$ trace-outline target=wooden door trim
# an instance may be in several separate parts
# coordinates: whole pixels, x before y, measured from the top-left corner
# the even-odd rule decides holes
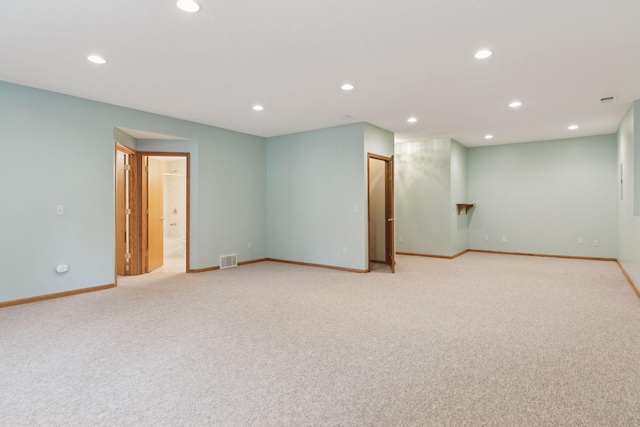
[[[183,157],[186,161],[186,249],[185,272],[190,273],[194,271],[190,269],[190,236],[191,232],[190,219],[191,204],[190,199],[190,153],[186,152],[169,152],[139,151],[138,156],[137,168],[140,178],[136,194],[140,208],[137,216],[140,222],[140,231],[137,235],[140,242],[139,254],[140,260],[141,273],[144,272],[147,266],[144,254],[147,249],[146,244],[146,236],[142,235],[146,233],[147,227],[145,216],[142,212],[144,208],[143,200],[144,182],[143,164],[146,157]]]
[[[367,153],[367,193],[368,215],[367,228],[369,235],[367,247],[367,258],[369,263],[374,262],[380,262],[371,260],[370,251],[370,221],[371,215],[370,186],[370,160],[373,159],[380,160],[385,162],[385,218],[390,215],[392,218],[394,214],[393,199],[394,197],[392,188],[389,192],[388,183],[388,177],[390,173],[393,174],[393,157],[388,157],[372,153]],[[394,251],[394,236],[388,236],[387,229],[388,225],[385,223],[385,252]],[[386,254],[384,264],[390,265],[392,272],[395,268],[395,257],[392,255],[390,260],[386,260]],[[391,208],[389,205],[391,202]]]

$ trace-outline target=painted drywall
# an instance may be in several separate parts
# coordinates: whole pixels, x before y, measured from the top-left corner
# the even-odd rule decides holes
[[[2,209],[2,221],[6,225],[0,248],[0,302],[114,283],[115,259],[114,188],[114,126],[188,138],[197,145],[197,155],[192,157],[192,173],[197,185],[191,187],[192,211],[192,232],[191,269],[218,266],[220,254],[238,252],[239,261],[264,258],[266,253],[266,139],[258,137],[41,90],[0,82],[0,142],[3,148],[0,189],[5,205],[12,209]],[[54,268],[61,263],[70,264],[69,273],[57,275]],[[64,216],[56,216],[56,205],[64,205]],[[245,250],[248,240],[254,244],[251,252]],[[162,151],[156,140],[153,151]]]
[[[405,142],[396,144],[395,196],[396,202],[396,216],[398,220],[396,224],[396,251],[416,254],[449,256],[453,254],[451,236],[451,140],[447,139],[419,142]]]
[[[450,163],[451,197],[450,214],[451,218],[450,222],[451,232],[451,246],[452,255],[460,253],[468,249],[469,225],[470,218],[473,214],[473,208],[467,212],[463,211],[459,215],[455,204],[466,203],[473,203],[467,199],[467,148],[463,146],[455,140],[451,140]]]
[[[616,145],[615,134],[569,139],[472,148],[467,150],[468,174],[468,200],[477,204],[470,218],[469,230],[469,247],[473,249],[575,256],[615,258],[618,251],[616,205],[617,186]],[[599,247],[592,246],[594,239],[599,241]],[[578,238],[584,238],[584,244],[578,244]],[[483,236],[488,236],[488,242],[483,241]],[[506,242],[501,242],[504,235]]]
[[[386,226],[387,220],[385,210],[385,186],[386,182],[385,167],[386,163],[382,160],[371,158],[369,161],[369,259],[375,261],[386,262]]]
[[[366,257],[365,234],[366,200],[367,196],[364,181],[365,172],[363,158],[363,123],[348,125],[270,138],[267,142],[267,197],[268,203],[267,226],[268,257],[277,259],[363,270],[367,267],[363,261]],[[348,253],[343,254],[344,247]]]
[[[617,189],[616,196],[617,202],[618,238],[618,260],[637,286],[640,286],[640,217],[634,213],[634,206],[640,197],[638,194],[639,186],[634,180],[640,173],[636,162],[640,152],[640,109],[640,101],[635,101],[631,106],[622,120],[617,133]],[[622,165],[622,176],[620,176],[620,165]]]

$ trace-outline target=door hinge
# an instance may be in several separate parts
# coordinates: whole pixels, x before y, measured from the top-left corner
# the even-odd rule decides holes
[[[131,253],[125,253],[125,259],[127,260],[131,259]]]
[[[131,170],[131,166],[132,165],[128,164],[124,166],[124,168],[126,171],[130,171]]]
[[[125,215],[130,215],[131,213],[131,209],[125,209],[124,212]]]

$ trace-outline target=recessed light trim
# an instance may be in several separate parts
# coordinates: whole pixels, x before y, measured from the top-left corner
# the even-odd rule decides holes
[[[412,123],[416,123],[418,121],[416,117],[411,117],[407,119],[407,122]]]
[[[177,7],[186,12],[192,13],[197,12],[200,10],[200,5],[196,2],[193,0],[178,0],[176,3]]]
[[[477,59],[485,59],[493,55],[493,52],[490,50],[484,49],[476,52],[474,56]]]
[[[349,83],[346,83],[342,85],[341,88],[343,91],[350,91],[354,89],[354,87],[353,85]]]
[[[264,109],[265,108],[261,105],[255,105],[251,108],[253,108],[253,110],[258,111],[263,111]]]
[[[87,60],[93,63],[98,64],[104,64],[108,61],[101,56],[97,55],[91,55],[87,57]]]
[[[485,139],[489,140],[494,138],[494,136],[490,134],[488,134],[484,136],[484,140]]]
[[[522,102],[518,101],[514,101],[509,104],[509,107],[513,108],[517,108],[521,106],[522,104]]]
[[[568,126],[568,129],[571,130],[575,130],[579,128],[579,126],[577,125],[572,125]]]

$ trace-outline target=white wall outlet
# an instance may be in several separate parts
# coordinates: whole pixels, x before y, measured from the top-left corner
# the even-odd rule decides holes
[[[358,205],[354,205],[353,211],[354,213],[358,213],[359,211],[359,207]]]
[[[583,243],[584,245],[584,238],[580,237],[579,239],[578,237],[578,244],[582,245]]]
[[[343,247],[342,252],[345,256],[347,253],[347,247]]]
[[[56,206],[56,215],[60,216],[63,215],[64,215],[64,207],[63,205],[60,205]]]
[[[502,237],[502,242],[506,242],[507,241],[507,237],[505,236]]]
[[[488,242],[489,238],[488,235],[484,235],[483,237],[483,241]]]
[[[398,239],[399,243],[403,243],[403,238],[401,235]]]
[[[253,247],[253,245],[250,241],[247,246],[250,251]]]
[[[599,245],[599,241],[598,240],[594,240],[593,242],[593,246],[596,247],[600,246]]]

